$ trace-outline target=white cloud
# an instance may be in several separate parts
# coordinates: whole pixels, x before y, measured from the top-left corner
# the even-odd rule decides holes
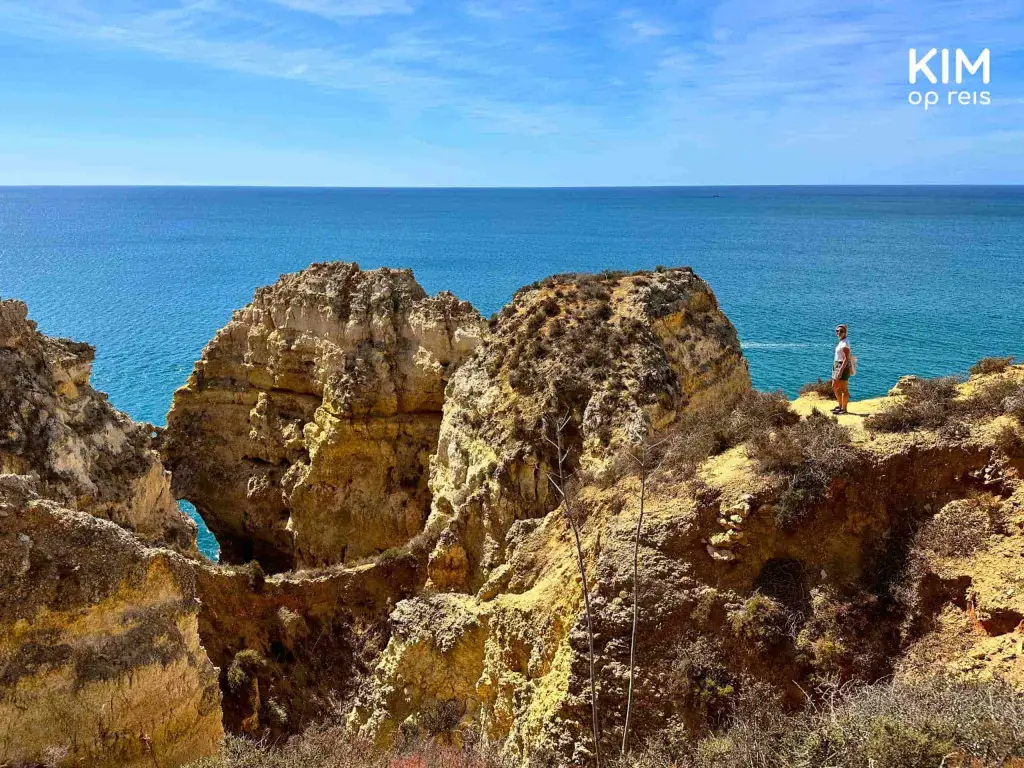
[[[609,11],[603,0],[466,0],[452,7],[405,0],[162,0],[161,10],[140,9],[141,0],[0,0],[0,26],[8,34],[127,50],[254,76],[294,81],[333,92],[350,91],[379,105],[412,136],[426,122],[469,142],[519,136],[539,166],[573,155],[578,168],[597,174],[599,160],[656,164],[659,180],[712,167],[716,160],[725,180],[743,181],[744,168],[764,167],[783,181],[808,181],[799,175],[830,167],[863,174],[859,181],[890,167],[916,168],[914,156],[936,163],[943,152],[963,154],[998,145],[1001,158],[1013,153],[1012,132],[1021,122],[1020,80],[1003,74],[1001,61],[1024,46],[1024,19],[1004,0],[937,0],[924,12],[921,0],[896,0],[867,4],[854,0],[718,0],[691,14],[682,5],[653,4]],[[905,104],[906,48],[924,40],[927,45],[983,42],[993,50],[993,108],[946,114],[925,124]],[[309,15],[337,23],[310,23]]]
[[[401,14],[411,14],[415,10],[407,0],[269,0],[275,4],[291,10],[310,14],[333,20]]]
[[[643,40],[649,38],[656,38],[673,34],[673,30],[669,25],[653,19],[636,9],[625,9],[618,14],[626,23],[630,33],[634,39]]]

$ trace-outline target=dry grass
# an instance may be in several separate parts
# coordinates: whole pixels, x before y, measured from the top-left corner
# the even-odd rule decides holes
[[[980,359],[975,365],[970,368],[970,375],[980,375],[1001,373],[1007,369],[1013,362],[1014,358],[1010,357],[988,357]]]
[[[958,397],[961,380],[953,376],[931,379],[917,379],[905,383],[902,388],[903,399],[865,418],[865,427],[880,432],[907,432],[922,429],[940,430],[947,437],[962,438],[969,434],[968,420],[988,418],[1006,414],[1024,424],[1024,384],[1010,377],[997,377],[988,381],[979,381],[967,397]],[[996,364],[982,361],[977,365],[991,369]]]
[[[803,712],[787,715],[772,697],[758,690],[744,697],[727,728],[693,743],[684,733],[667,732],[651,742],[644,751],[619,764],[623,768],[781,768],[926,768],[1006,765],[1007,759],[1024,755],[1024,695],[1001,682],[965,682],[939,677],[921,681],[885,682],[859,687],[824,686],[816,691],[812,704]]]
[[[861,687],[824,685],[815,691],[807,710],[788,714],[768,689],[755,688],[736,696],[725,669],[703,661],[700,653],[683,671],[691,682],[689,695],[701,699],[708,707],[721,707],[719,699],[732,698],[736,702],[721,711],[720,729],[696,740],[686,729],[670,727],[651,738],[643,748],[613,762],[614,768],[861,768],[926,768],[1005,765],[1007,758],[1024,755],[1024,695],[999,682],[968,682],[939,677],[920,681],[884,682]],[[188,768],[510,768],[511,764],[475,747],[459,748],[420,742],[384,752],[339,725],[312,727],[303,734],[277,746],[229,736],[221,755],[192,763]]]
[[[478,748],[472,747],[461,748],[425,742],[418,742],[390,750],[377,749],[370,742],[356,737],[341,724],[315,726],[283,743],[258,742],[238,737],[228,737],[221,755],[192,763],[187,768],[505,768],[506,763]]]

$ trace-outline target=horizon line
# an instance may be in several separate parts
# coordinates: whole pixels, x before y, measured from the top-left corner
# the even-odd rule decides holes
[[[221,189],[256,190],[284,189],[299,190],[361,190],[365,191],[384,190],[409,191],[500,190],[604,190],[627,189],[747,189],[770,188],[1009,188],[1024,187],[1024,182],[1014,183],[910,183],[841,183],[837,184],[821,183],[793,184],[671,184],[649,185],[500,185],[493,186],[477,185],[448,186],[444,185],[382,186],[372,185],[310,185],[288,184],[279,185],[223,184],[181,184],[177,183],[129,184],[0,184],[0,190],[19,189]]]

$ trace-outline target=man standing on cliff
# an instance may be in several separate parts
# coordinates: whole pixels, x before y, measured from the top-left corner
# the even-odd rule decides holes
[[[847,327],[844,323],[835,328],[839,341],[835,348],[832,379],[832,386],[838,402],[837,407],[832,409],[833,414],[846,414],[849,398],[848,381],[852,372],[852,358],[850,346],[847,340]]]

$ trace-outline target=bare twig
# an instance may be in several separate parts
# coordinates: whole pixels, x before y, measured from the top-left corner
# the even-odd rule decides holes
[[[633,543],[633,608],[628,681],[627,706],[621,750],[622,755],[627,754],[631,719],[634,682],[635,657],[639,609],[639,586],[638,573],[639,543],[644,517],[647,480],[661,467],[661,462],[651,467],[651,452],[665,441],[652,444],[641,441],[638,454],[627,450],[628,457],[636,463],[640,471],[640,485],[639,508]]]
[[[557,460],[555,473],[549,473],[549,480],[559,494],[564,512],[573,533],[584,601],[589,645],[589,662],[592,722],[595,762],[597,768],[601,766],[599,711],[596,683],[594,635],[591,604],[580,530],[580,522],[575,505],[571,480],[567,474],[565,465],[569,455],[569,449],[564,446],[563,432],[570,422],[571,414],[554,423],[555,440],[545,435],[545,440],[555,448]]]

